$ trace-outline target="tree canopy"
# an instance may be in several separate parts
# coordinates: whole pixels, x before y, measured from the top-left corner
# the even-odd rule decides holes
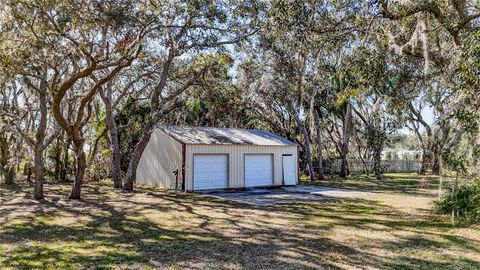
[[[313,181],[335,172],[339,163],[339,175],[344,178],[349,174],[348,159],[362,162],[365,173],[374,173],[377,178],[382,178],[382,156],[385,149],[397,147],[401,138],[408,137],[403,146],[421,152],[421,173],[443,174],[447,169],[457,171],[459,161],[464,174],[478,174],[479,137],[480,41],[480,2],[467,0],[373,1],[338,0],[334,1],[257,1],[223,0],[193,1],[113,0],[109,1],[7,0],[0,4],[0,175],[9,183],[22,176],[35,176],[35,199],[43,199],[43,182],[72,181],[71,199],[80,199],[82,182],[111,179],[114,188],[134,189],[137,165],[156,125],[164,124],[267,129],[299,144],[301,171]]]

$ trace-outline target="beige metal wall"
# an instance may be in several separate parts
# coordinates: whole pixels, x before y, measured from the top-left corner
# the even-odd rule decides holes
[[[141,184],[166,188],[174,188],[175,184],[175,176],[172,172],[178,168],[179,176],[179,184],[182,184],[182,144],[157,128],[152,134],[149,142],[140,160],[136,174],[136,180],[137,184]]]
[[[283,185],[282,160],[282,154],[292,154],[298,162],[297,150],[297,146],[262,146],[240,145],[186,145],[185,177],[186,181],[185,186],[187,191],[191,191],[193,188],[193,154],[199,154],[203,153],[208,154],[229,154],[229,188],[237,188],[244,187],[244,154],[273,154],[274,158],[274,185]],[[295,167],[298,169],[298,165]]]

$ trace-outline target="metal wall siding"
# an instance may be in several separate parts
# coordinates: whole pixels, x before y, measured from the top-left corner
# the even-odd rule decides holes
[[[179,184],[182,184],[182,144],[160,130],[156,129],[152,134],[149,142],[140,160],[136,174],[136,180],[137,184],[141,184],[166,188],[173,188],[175,184],[175,178],[173,171],[178,169],[178,176]]]
[[[273,154],[274,158],[273,162],[274,166],[273,172],[274,176],[274,185],[283,185],[282,162],[282,154],[292,154],[298,161],[297,152],[297,146],[265,146],[243,145],[186,145],[185,178],[186,179],[185,186],[186,190],[193,190],[192,180],[193,178],[193,154],[197,154],[201,153],[210,154],[216,153],[229,155],[229,178],[228,188],[239,188],[244,187],[244,154]]]

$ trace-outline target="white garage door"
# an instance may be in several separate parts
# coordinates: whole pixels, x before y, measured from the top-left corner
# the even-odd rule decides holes
[[[253,154],[251,155],[245,155],[245,187],[265,186],[269,186],[273,184],[273,155],[269,154],[261,155]]]
[[[227,188],[228,170],[228,160],[227,155],[194,155],[194,173],[193,178],[194,186],[194,190],[218,189]]]

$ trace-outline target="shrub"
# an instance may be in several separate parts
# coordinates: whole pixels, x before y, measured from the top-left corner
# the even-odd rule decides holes
[[[468,222],[475,223],[480,223],[480,181],[478,179],[472,182],[459,184],[457,188],[452,187],[448,189],[447,193],[443,197],[441,200],[437,201],[436,206],[437,212],[444,214],[452,214],[452,217],[456,217],[465,218]]]

